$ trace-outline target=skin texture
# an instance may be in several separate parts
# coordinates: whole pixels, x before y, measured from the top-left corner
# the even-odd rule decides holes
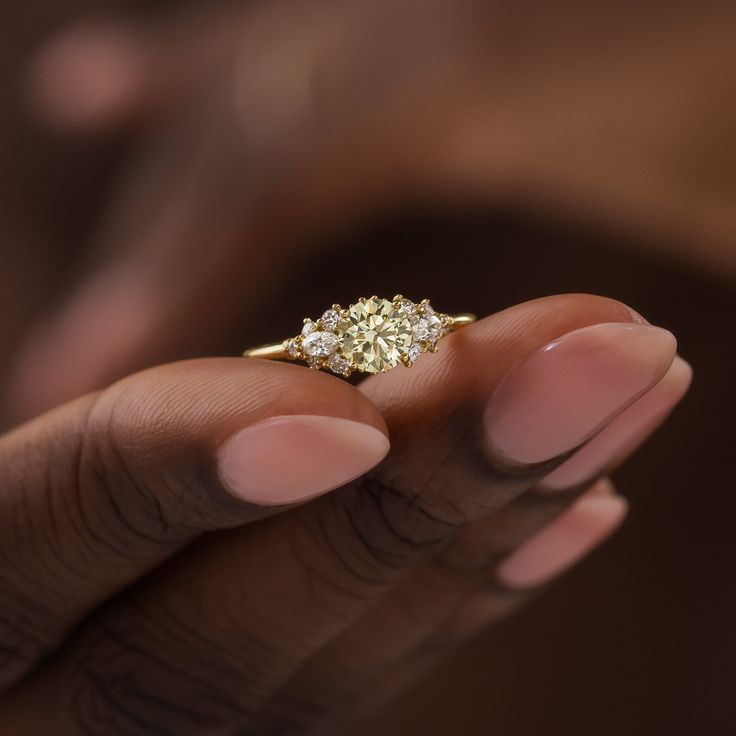
[[[11,736],[44,734],[51,718],[59,735],[305,733],[337,726],[343,713],[376,707],[375,695],[392,696],[469,634],[518,606],[528,594],[501,586],[493,575],[497,563],[565,510],[594,479],[553,495],[528,492],[576,448],[541,464],[513,465],[491,453],[482,422],[490,398],[504,376],[526,357],[569,332],[594,324],[640,321],[625,305],[598,297],[571,295],[535,301],[501,312],[444,339],[441,351],[411,368],[368,379],[357,389],[338,379],[296,366],[244,360],[210,360],[164,366],[127,378],[106,391],[55,411],[3,438],[0,445],[7,469],[1,496],[6,520],[0,625],[5,626],[0,671],[9,690],[0,700],[0,718]],[[245,503],[223,488],[217,470],[218,447],[245,427],[288,412],[346,418],[388,433],[392,449],[381,463],[360,478],[303,505],[279,508]],[[661,379],[675,354],[662,356]]]

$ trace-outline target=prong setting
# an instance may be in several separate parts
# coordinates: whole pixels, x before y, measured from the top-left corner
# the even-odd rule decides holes
[[[427,298],[415,303],[399,293],[390,300],[373,295],[369,298],[361,297],[354,303],[345,308],[335,303],[317,319],[304,318],[301,334],[283,341],[283,353],[288,359],[306,361],[311,368],[327,370],[346,378],[353,373],[384,373],[399,365],[411,368],[424,353],[436,352],[438,340],[453,329],[451,316],[435,311]]]

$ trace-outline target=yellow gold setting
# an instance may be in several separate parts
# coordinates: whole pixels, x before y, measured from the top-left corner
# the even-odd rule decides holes
[[[313,369],[324,369],[347,378],[354,372],[373,374],[387,372],[400,364],[409,367],[424,353],[437,351],[437,342],[442,336],[476,320],[472,314],[451,315],[434,311],[428,299],[415,303],[400,294],[391,299],[385,299],[375,296],[360,299],[346,308],[334,303],[317,321],[306,317],[300,334],[276,344],[262,346],[245,351],[244,356],[253,358],[303,360]]]

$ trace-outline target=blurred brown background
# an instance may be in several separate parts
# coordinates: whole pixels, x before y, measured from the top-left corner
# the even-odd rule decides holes
[[[372,175],[371,185],[351,192],[359,204],[324,206],[324,214],[306,218],[300,197],[311,203],[298,174],[263,197],[265,212],[286,196],[285,213],[297,213],[269,257],[279,261],[279,278],[254,301],[244,296],[237,322],[221,329],[217,310],[202,317],[214,325],[206,335],[180,321],[169,326],[181,336],[156,355],[145,351],[121,361],[121,372],[158,360],[212,353],[237,353],[242,346],[290,332],[295,317],[368,292],[429,296],[446,310],[488,313],[535,296],[570,291],[596,292],[620,299],[679,336],[681,354],[696,368],[693,389],[674,417],[616,477],[633,506],[627,524],[609,543],[521,613],[484,634],[396,706],[365,726],[364,733],[558,735],[730,734],[736,731],[733,698],[736,654],[733,520],[736,516],[732,477],[736,295],[736,12],[733,3],[566,3],[487,3],[487,35],[459,97],[438,95],[428,110],[464,110],[457,118],[413,116],[405,125],[422,131],[440,119],[455,143],[416,177]],[[121,173],[147,134],[139,128],[93,135],[56,131],[28,111],[23,73],[35,49],[76,18],[111,10],[157,18],[181,4],[30,0],[0,7],[0,272],[4,306],[0,329],[3,369],[10,377],[26,332],[104,257],[89,250]],[[330,187],[352,171],[349,159],[338,168],[315,169],[310,185]],[[396,257],[391,273],[360,258],[371,247]],[[270,247],[268,224],[241,246],[260,255]],[[362,265],[354,288],[346,289],[342,276],[358,264]],[[268,329],[256,327],[260,316],[276,308]],[[8,396],[5,423],[15,420],[14,396]],[[373,140],[379,149],[407,138]],[[387,49],[377,44],[371,52],[381,59]],[[424,151],[401,165],[416,166]],[[401,66],[401,53],[388,66]]]

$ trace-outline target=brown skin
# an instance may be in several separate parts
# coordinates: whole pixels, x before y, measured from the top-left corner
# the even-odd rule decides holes
[[[564,457],[530,468],[505,468],[483,448],[479,421],[485,402],[504,373],[525,355],[566,332],[589,324],[636,319],[625,305],[597,297],[574,295],[537,300],[491,316],[443,340],[442,350],[411,369],[369,379],[357,389],[333,377],[291,365],[222,359],[162,366],[128,378],[101,393],[66,406],[0,439],[0,455],[4,460],[0,537],[3,541],[0,672],[7,692],[0,700],[0,719],[8,736],[45,734],[74,735],[305,733],[339,717],[345,709],[370,708],[377,685],[385,696],[411,680],[480,624],[488,624],[525,597],[492,586],[494,562],[565,508],[577,496],[577,488],[554,497],[525,493]],[[359,420],[388,431],[393,448],[383,463],[364,477],[305,505],[288,509],[258,508],[237,502],[218,485],[213,452],[231,431],[267,416],[308,411]]]

